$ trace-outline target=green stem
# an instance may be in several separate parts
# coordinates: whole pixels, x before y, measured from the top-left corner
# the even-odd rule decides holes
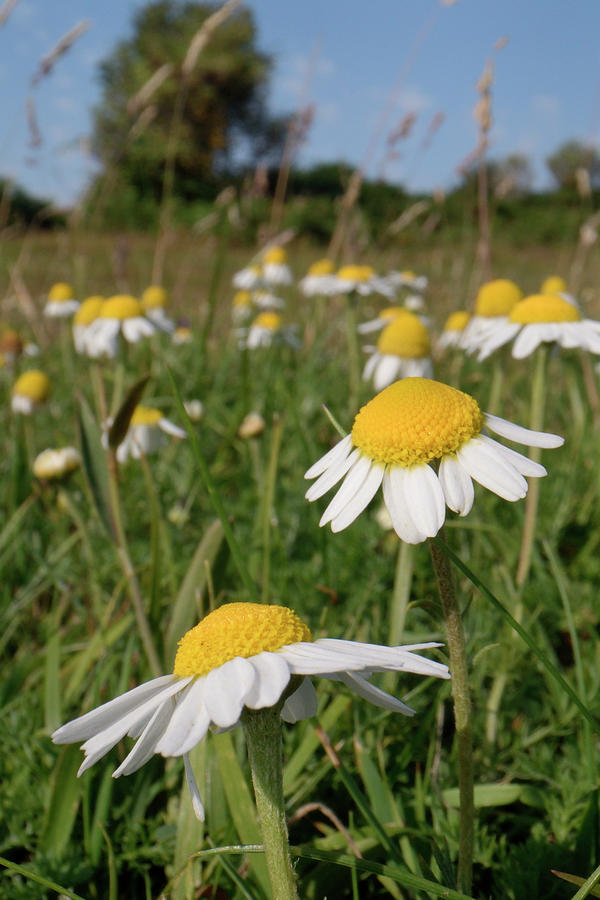
[[[539,496],[539,479],[533,478],[529,485],[526,501],[524,523],[519,560],[516,577],[516,584],[519,588],[526,580],[530,570],[536,527]],[[530,428],[535,431],[541,431],[543,427],[545,392],[547,347],[543,346],[538,349],[532,387],[530,418]],[[531,447],[528,456],[535,462],[540,462],[541,456],[541,447]]]
[[[444,616],[450,662],[458,760],[459,814],[459,844],[457,878],[458,889],[467,893],[471,890],[474,842],[474,797],[471,707],[471,697],[463,626],[449,560],[438,543],[430,540],[430,548]]]
[[[346,305],[345,312],[346,334],[348,361],[349,412],[351,416],[355,415],[358,408],[358,404],[360,381],[360,370],[358,340],[356,326],[355,305],[354,307],[355,299],[353,293],[345,297]]]
[[[412,581],[414,557],[414,546],[403,541],[399,541],[399,546],[397,558],[393,591],[390,612],[390,619],[389,642],[391,646],[397,646],[400,642],[404,629],[405,620],[409,601]]]
[[[252,777],[266,860],[271,884],[273,900],[298,900],[295,876],[291,861],[284,802],[283,784],[282,731],[279,702],[276,706],[255,710],[245,708],[242,717]]]
[[[492,380],[487,408],[487,412],[493,415],[498,415],[504,382],[503,353],[497,354],[494,357]]]
[[[270,554],[271,544],[270,540],[272,511],[274,497],[280,446],[282,433],[282,424],[278,415],[274,413],[273,420],[273,428],[269,461],[268,465],[262,512],[262,526],[261,531],[263,556],[262,563],[261,588],[261,599],[263,603],[269,603],[270,581]]]

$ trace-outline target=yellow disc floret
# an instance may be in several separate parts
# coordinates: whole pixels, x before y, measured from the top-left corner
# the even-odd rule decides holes
[[[73,319],[73,325],[86,326],[90,324],[98,318],[102,306],[105,301],[104,297],[98,295],[86,298],[81,304],[79,308],[76,312]]]
[[[564,279],[560,276],[550,276],[544,280],[540,288],[540,292],[543,294],[550,293],[562,293],[567,291],[567,285]]]
[[[328,275],[334,273],[334,264],[330,259],[324,258],[312,263],[308,270],[308,274],[315,276]]]
[[[99,316],[103,318],[108,318],[122,320],[138,317],[143,317],[144,313],[142,305],[135,297],[128,295],[115,295],[106,300],[103,304],[100,311]]]
[[[359,265],[352,264],[341,267],[336,275],[341,279],[352,281],[367,282],[373,277],[375,273],[372,267],[365,265]]]
[[[581,317],[576,307],[557,294],[535,294],[525,298],[516,305],[511,312],[509,318],[510,322],[522,324],[549,323],[580,321]]]
[[[71,284],[60,282],[52,285],[48,293],[48,300],[52,302],[62,302],[74,299],[74,292]]]
[[[470,319],[470,314],[465,311],[454,311],[447,319],[444,325],[444,331],[463,331]]]
[[[163,417],[162,413],[159,409],[138,405],[135,409],[131,418],[131,425],[135,426],[140,425],[157,426]]]
[[[46,401],[50,392],[50,382],[48,377],[43,371],[33,369],[25,372],[18,378],[13,387],[13,395],[18,395],[26,398],[35,403],[42,403]]]
[[[378,315],[378,318],[383,319],[389,319],[391,320],[397,317],[405,314],[412,315],[409,310],[404,307],[398,306],[390,306],[382,309]]]
[[[179,642],[174,665],[174,674],[178,676],[201,676],[237,657],[248,658],[265,651],[274,652],[285,646],[299,642],[312,641],[311,631],[290,608],[241,602],[236,602],[223,605],[209,614],[196,626],[185,634]]]
[[[483,423],[483,415],[476,401],[470,396],[450,386],[425,378],[405,378],[390,385],[363,407],[356,416],[352,430],[352,443],[366,456],[378,463],[408,467],[424,464],[457,451],[461,446],[480,433]]]
[[[475,311],[476,315],[484,317],[496,317],[508,315],[515,304],[523,298],[523,292],[514,282],[508,279],[497,279],[486,283],[480,288],[476,298]]]
[[[163,308],[167,305],[169,297],[165,288],[157,285],[151,285],[144,290],[141,297],[142,306],[146,309],[152,309]]]
[[[233,300],[233,306],[237,308],[242,308],[250,306],[252,301],[252,295],[250,291],[246,290],[240,290],[235,293]]]
[[[253,324],[254,326],[258,326],[266,329],[270,331],[275,331],[281,327],[282,319],[280,315],[271,311],[266,311],[261,313],[254,319]]]
[[[275,246],[266,251],[263,257],[263,263],[270,264],[285,264],[287,258],[285,250],[281,247]]]
[[[404,358],[421,358],[429,356],[431,351],[429,335],[426,328],[418,317],[407,311],[404,315],[396,316],[391,323],[382,330],[377,343],[377,349],[380,354],[398,356]]]

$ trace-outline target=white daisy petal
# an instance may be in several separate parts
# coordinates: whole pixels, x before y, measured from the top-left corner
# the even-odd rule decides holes
[[[278,701],[287,686],[291,676],[290,669],[284,657],[277,653],[271,652],[263,652],[251,657],[249,661],[256,671],[256,678],[253,686],[246,695],[245,702],[246,706],[253,709],[259,709],[272,706]]]
[[[246,697],[252,688],[257,676],[256,671],[248,660],[237,656],[207,674],[204,696],[205,705],[211,721],[220,728],[228,728],[238,722]]]
[[[158,423],[161,430],[166,433],[179,438],[184,438],[187,436],[187,432],[182,428],[176,425],[166,418],[162,418]]]
[[[349,454],[352,447],[352,439],[350,433],[338,442],[329,451],[307,470],[304,476],[305,479],[311,479],[320,475],[324,472],[339,459]]]
[[[499,417],[486,413],[484,415],[485,425],[493,432],[509,440],[529,446],[535,446],[550,449],[560,447],[564,442],[564,438],[556,434],[533,431],[517,425]]]
[[[380,391],[397,379],[400,367],[400,358],[392,355],[380,355],[374,374],[373,383],[376,391]]]
[[[369,380],[372,376],[379,362],[379,355],[375,350],[369,358],[368,358],[364,367],[362,376],[363,380]]]
[[[394,529],[400,538],[407,543],[415,544],[423,541],[426,537],[417,527],[411,515],[406,498],[404,486],[404,470],[398,466],[386,468],[382,484],[384,501],[392,520]]]
[[[187,752],[183,758],[187,783],[191,798],[193,810],[197,819],[201,821],[205,821],[205,813],[203,804],[200,795],[196,779]]]
[[[543,477],[547,475],[547,470],[542,465],[486,436],[482,434],[479,439],[492,446],[522,475],[532,477]]]
[[[189,750],[203,738],[210,724],[210,718],[204,704],[204,692],[206,677],[202,676],[193,680],[186,690],[178,699],[177,706],[163,735],[156,747],[156,752],[166,756],[174,756],[181,755],[189,745],[190,737],[193,733],[194,741]]]
[[[372,463],[366,478],[359,489],[354,495],[344,508],[331,522],[331,528],[334,533],[342,530],[349,526],[367,506],[381,485],[385,467],[379,464]]]
[[[329,467],[310,487],[305,494],[305,498],[310,501],[317,499],[331,489],[346,473],[358,459],[360,455],[359,451],[355,448],[347,457],[339,459],[332,463]]]
[[[524,477],[489,445],[478,439],[474,438],[457,451],[457,460],[467,473],[476,481],[502,498],[512,502],[523,498],[527,492],[527,483]]]
[[[474,497],[474,489],[472,479],[460,465],[454,455],[447,455],[441,460],[439,470],[439,479],[448,507],[462,516],[466,516],[472,508]]]
[[[292,724],[303,719],[316,715],[318,702],[316,692],[310,678],[305,677],[297,690],[287,698],[282,709],[281,714],[282,719],[287,723]]]
[[[405,704],[401,701],[384,691],[371,684],[364,678],[360,675],[355,673],[342,673],[340,679],[345,684],[359,696],[376,706],[393,711],[399,712],[405,715],[412,716],[415,714],[415,710]]]
[[[428,537],[432,537],[437,534],[444,522],[445,516],[445,498],[437,475],[429,465],[424,464],[415,466],[407,470],[404,479],[404,490],[408,506],[411,511],[411,516],[418,530]]]
[[[516,359],[521,359],[530,355],[545,340],[542,329],[535,325],[525,325],[515,340],[512,349],[512,356]]]
[[[340,514],[346,505],[360,489],[365,481],[372,465],[372,461],[366,456],[360,455],[346,474],[344,481],[325,510],[319,522],[320,527],[327,524],[338,515]]]
[[[173,713],[174,707],[173,699],[169,698],[155,711],[133,748],[122,763],[113,773],[113,778],[133,773],[143,766],[155,752],[156,746],[166,727]]]

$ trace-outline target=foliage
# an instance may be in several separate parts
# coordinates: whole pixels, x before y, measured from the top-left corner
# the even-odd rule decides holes
[[[65,226],[65,216],[52,207],[49,201],[35,197],[24,189],[8,179],[0,179],[0,222],[2,226],[9,225],[27,226],[34,225],[40,228],[51,228]]]
[[[578,183],[578,173],[587,173],[590,185],[594,188],[600,187],[600,154],[594,146],[575,140],[569,140],[561,145],[551,154],[546,158],[546,163],[559,188],[572,190],[576,188]]]

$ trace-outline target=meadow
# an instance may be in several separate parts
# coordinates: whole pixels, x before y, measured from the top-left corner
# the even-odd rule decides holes
[[[147,645],[153,646],[159,673],[171,673],[178,639],[207,613],[225,603],[253,600],[292,607],[315,636],[379,644],[441,642],[428,656],[448,663],[444,622],[428,543],[408,547],[382,521],[380,492],[351,526],[337,534],[317,524],[327,501],[306,502],[304,472],[331,447],[375,391],[360,378],[348,339],[348,301],[342,296],[304,298],[295,283],[326,250],[294,235],[286,247],[295,282],[277,291],[285,300],[284,322],[295,326],[296,344],[240,349],[232,317],[233,277],[257,251],[222,233],[170,233],[158,271],[155,235],[99,234],[71,228],[53,232],[12,232],[1,243],[2,330],[14,329],[40,353],[0,368],[2,435],[0,642],[2,646],[0,748],[0,896],[10,898],[253,898],[271,897],[242,729],[209,734],[190,754],[206,811],[205,823],[194,816],[181,760],[154,755],[134,774],[113,780],[112,773],[132,747],[128,737],[77,779],[83,756],[78,744],[54,745],[49,737],[60,725],[158,674]],[[475,844],[472,888],[461,892],[455,883],[459,833],[457,759],[450,681],[389,673],[373,680],[415,708],[414,718],[376,708],[336,681],[317,679],[318,715],[284,728],[284,795],[294,864],[302,899],[466,897],[518,900],[596,896],[600,819],[598,764],[600,670],[598,666],[600,547],[598,439],[600,408],[595,358],[581,350],[549,350],[540,429],[564,436],[564,447],[541,452],[548,474],[539,481],[539,505],[530,571],[516,583],[526,503],[510,503],[476,485],[473,510],[463,519],[447,510],[444,541],[467,569],[453,568],[465,633],[472,701]],[[43,317],[45,298],[52,283],[70,282],[77,296],[140,294],[157,276],[169,293],[168,315],[188,322],[193,339],[177,346],[165,332],[123,347],[116,358],[92,360],[74,351],[69,321]],[[378,273],[407,268],[429,279],[424,301],[434,343],[449,312],[472,306],[483,275],[476,263],[476,233],[451,241],[440,232],[416,242],[356,251]],[[473,395],[482,409],[531,428],[534,357],[516,360],[505,347],[483,362],[453,348],[434,351],[434,378]],[[493,235],[493,271],[534,295],[545,276],[562,274],[589,318],[600,318],[600,268],[595,247],[515,244]],[[102,443],[102,417],[110,415],[124,436],[136,401],[155,408],[188,433],[184,439],[168,438],[157,453],[115,464],[113,452]],[[34,366],[48,373],[50,398],[28,417],[11,412],[11,391],[18,373]],[[83,464],[64,479],[35,478],[32,463],[42,449],[77,446]],[[389,301],[375,294],[353,299],[352,322],[372,320]],[[265,427],[249,435],[239,429],[249,412],[259,412]],[[191,423],[181,406],[194,398],[203,403],[202,419]]]

